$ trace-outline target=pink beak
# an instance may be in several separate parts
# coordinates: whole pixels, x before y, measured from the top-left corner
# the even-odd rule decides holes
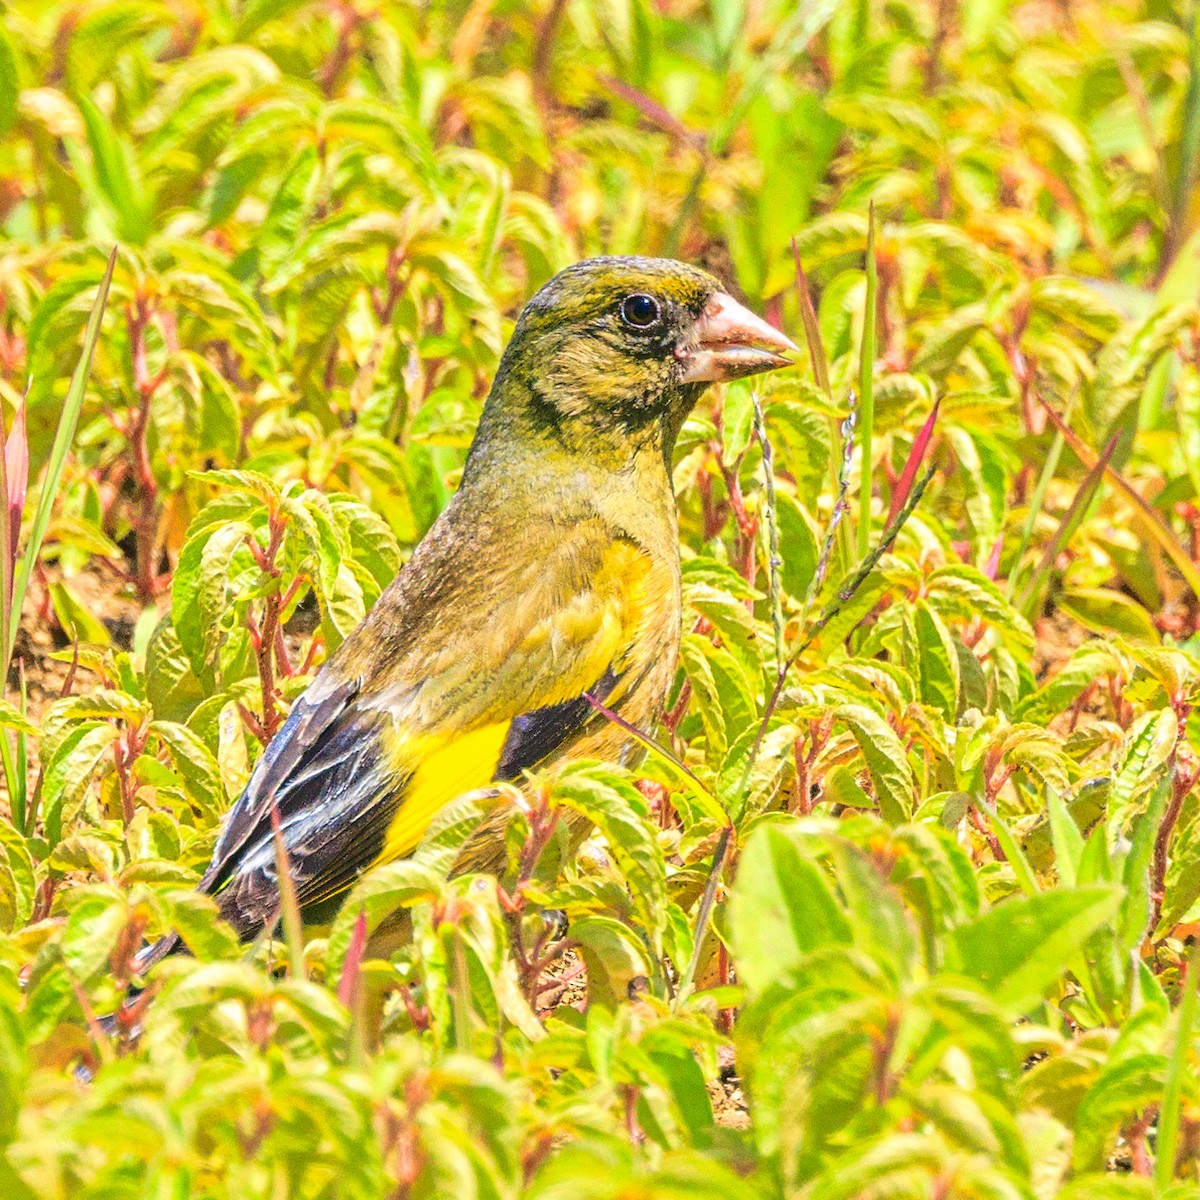
[[[723,382],[789,365],[792,361],[784,355],[798,352],[798,348],[784,335],[723,292],[718,292],[711,299],[693,327],[691,334],[675,351],[682,368],[681,382]]]

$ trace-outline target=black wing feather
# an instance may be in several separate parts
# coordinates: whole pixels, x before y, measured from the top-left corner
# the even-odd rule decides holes
[[[215,849],[213,859],[199,886],[201,891],[211,891],[223,881],[230,865],[247,842],[270,829],[270,812],[273,801],[279,808],[282,817],[291,806],[288,802],[298,773],[308,774],[320,759],[337,724],[345,718],[360,689],[360,682],[354,678],[320,693],[317,681],[296,703],[284,724],[267,747],[242,794],[231,809]]]
[[[298,900],[302,907],[343,890],[379,855],[392,817],[402,800],[406,778],[394,774],[381,761],[380,734],[388,716],[354,704],[360,686],[353,680],[312,701],[303,696],[264,754],[243,795],[236,803],[199,889],[216,894],[223,916],[247,937],[276,915],[278,891],[271,809],[277,806]]]
[[[501,753],[495,776],[496,780],[511,781],[558,749],[580,732],[589,719],[602,717],[584,695],[541,708],[516,717],[512,722]],[[597,700],[605,701],[621,678],[610,667],[589,693]]]

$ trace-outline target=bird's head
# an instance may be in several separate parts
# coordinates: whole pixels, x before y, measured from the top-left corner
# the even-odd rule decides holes
[[[604,447],[651,442],[669,455],[680,426],[706,386],[789,365],[785,354],[797,349],[786,337],[725,293],[717,279],[700,269],[673,260],[630,257],[601,257],[577,263],[559,273],[527,303],[506,350],[480,427],[538,429],[570,449],[601,452]]]

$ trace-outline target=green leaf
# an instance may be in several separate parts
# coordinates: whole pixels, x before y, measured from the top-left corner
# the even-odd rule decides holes
[[[289,166],[259,227],[256,243],[259,254],[259,270],[263,277],[269,277],[284,262],[296,243],[305,221],[312,213],[316,197],[320,163],[316,147],[302,144]]]
[[[751,385],[743,381],[730,384],[725,390],[721,421],[722,433],[722,458],[727,467],[734,470],[751,442],[754,414]]]
[[[1007,478],[1002,455],[992,437],[977,430],[970,430],[944,422],[942,433],[954,448],[959,467],[969,479],[964,503],[973,534],[973,543],[976,561],[981,562],[985,559],[1003,524],[1007,502]]]
[[[769,823],[761,825],[750,835],[740,857],[730,910],[730,933],[740,978],[752,992],[761,992],[800,963],[807,954],[826,945],[851,945],[852,929],[823,869],[802,852],[804,835],[795,830]]]
[[[1084,849],[1084,840],[1078,828],[1058,793],[1051,787],[1046,795],[1051,832],[1060,881],[1065,888],[1075,887],[1077,873]]]
[[[75,899],[63,930],[60,944],[64,962],[76,981],[82,983],[88,981],[104,967],[129,918],[124,897],[114,890],[93,888]]]
[[[1105,588],[1077,588],[1064,591],[1057,599],[1058,607],[1085,627],[1099,633],[1115,633],[1132,641],[1159,644],[1159,634],[1150,615],[1142,605],[1121,593]]]
[[[365,913],[369,933],[377,928],[383,918],[398,910],[436,899],[445,892],[445,880],[427,867],[405,860],[382,865],[366,872],[346,897],[333,924],[326,951],[327,974],[329,978],[339,980],[359,912]]]
[[[1185,916],[1200,897],[1200,815],[1193,811],[1190,819],[1177,828],[1172,841],[1161,921],[1154,935],[1156,940],[1164,936]]]
[[[21,1014],[15,995],[10,1002],[0,1003],[0,1142],[9,1143],[16,1128],[32,1067],[28,1052]],[[10,1165],[6,1154],[0,1153],[0,1187],[2,1194],[15,1200],[36,1200],[36,1194],[21,1181]]]
[[[218,660],[225,620],[229,607],[226,600],[230,571],[234,557],[253,533],[247,526],[239,522],[219,527],[204,542],[199,561],[196,598],[205,666],[212,667]]]
[[[148,730],[159,737],[167,747],[192,796],[214,818],[226,806],[226,798],[217,761],[202,740],[184,725],[166,721],[152,721]]]
[[[725,761],[730,744],[755,721],[755,705],[743,671],[736,661],[724,648],[713,646],[709,639],[697,634],[690,634],[684,637],[681,645],[680,658],[692,686],[694,699],[704,727],[706,760],[712,770],[719,770]]]
[[[989,813],[989,820],[1020,888],[1028,897],[1040,892],[1035,874],[1027,858],[1024,850],[1004,821],[995,813]]]
[[[16,57],[11,43],[4,29],[0,27],[0,135],[7,133],[14,123],[17,115],[17,105],[20,89]]]
[[[74,97],[84,120],[92,157],[92,169],[101,194],[106,199],[115,219],[118,232],[122,240],[137,245],[143,244],[151,231],[152,204],[149,190],[137,174],[135,154],[129,144],[119,137],[108,120],[88,95],[81,94]]]
[[[819,547],[811,526],[801,506],[784,492],[777,495],[777,515],[782,553],[781,583],[785,593],[794,598],[801,599],[805,597],[814,575],[819,557]]]
[[[772,642],[765,626],[755,620],[744,604],[734,597],[703,584],[698,583],[689,588],[686,598],[687,604],[712,624],[720,637],[722,645],[738,664],[743,676],[745,693],[750,699],[753,712],[753,697],[763,690],[763,655],[768,652]],[[740,728],[731,734],[740,733]]]
[[[11,729],[28,736],[37,736],[38,728],[10,702],[5,699],[0,699],[0,728]]]
[[[1074,1175],[1056,1195],[1056,1200],[1157,1200],[1153,1180],[1144,1177],[1097,1172]]]
[[[181,892],[172,892],[164,902],[167,918],[165,924],[178,933],[192,956],[203,962],[235,959],[241,951],[240,944],[230,928],[219,921],[217,903],[210,897],[191,890]]]
[[[4,909],[8,918],[0,923],[0,927],[10,932],[20,929],[29,922],[34,906],[36,878],[28,844],[23,836],[9,822],[0,822],[0,863],[5,869],[0,885],[4,892]]]
[[[1166,1060],[1161,1054],[1141,1054],[1127,1058],[1107,1067],[1080,1104],[1076,1121],[1073,1166],[1080,1171],[1101,1169],[1123,1126],[1149,1105],[1160,1100],[1166,1072]]]
[[[1065,965],[1087,936],[1115,915],[1124,893],[1118,888],[1106,885],[1092,885],[1069,891],[1056,891],[1009,898],[974,921],[950,931],[946,966],[981,982],[998,1005],[1016,1017],[1032,1008],[1062,979]]]
[[[940,710],[947,720],[953,720],[958,712],[960,687],[959,657],[954,638],[945,624],[930,605],[923,599],[917,602],[913,614],[919,661],[919,673],[922,702]]]
[[[911,816],[915,782],[904,746],[896,732],[881,715],[864,705],[843,704],[834,709],[834,716],[851,730],[865,759],[872,778],[881,815],[892,825],[901,824]]]
[[[587,967],[589,1001],[604,1007],[613,1008],[621,1001],[629,998],[629,986],[638,978],[649,978],[650,972],[645,946],[631,930],[620,921],[601,915],[590,915],[575,919],[571,925],[571,939],[576,942]]]
[[[1110,847],[1124,835],[1132,818],[1144,810],[1151,794],[1175,747],[1178,729],[1178,718],[1169,707],[1140,716],[1127,731],[1114,777],[1109,799],[1107,820],[1108,840]]]
[[[93,358],[117,257],[115,246],[109,257],[105,271],[100,280],[84,334],[82,349],[59,414],[37,506],[25,550],[14,571],[11,613],[21,613],[29,580],[38,562],[43,541],[51,518],[53,504],[58,492],[69,448],[74,438],[83,404]],[[6,666],[11,656],[17,632],[17,622],[13,621],[9,629],[2,634],[8,639],[3,647],[2,661]]]
[[[73,729],[58,745],[46,768],[43,784],[43,819],[47,841],[52,846],[61,839],[64,826],[73,820],[95,776],[97,765],[119,735],[119,730],[109,722],[88,721]]]
[[[70,640],[91,645],[108,646],[111,640],[107,629],[80,601],[66,584],[59,582],[49,584],[50,598],[59,624]]]
[[[612,769],[599,764],[572,763],[554,778],[551,794],[552,804],[578,812],[600,829],[630,888],[635,910],[656,951],[666,923],[666,868],[653,828],[647,819],[645,801],[632,783],[616,775]]]

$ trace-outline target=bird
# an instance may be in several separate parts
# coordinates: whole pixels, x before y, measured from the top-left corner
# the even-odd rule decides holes
[[[337,906],[365,869],[412,854],[437,811],[459,796],[567,757],[631,763],[638,746],[624,726],[655,727],[675,677],[681,634],[681,573],[671,454],[684,421],[707,386],[787,366],[797,348],[786,336],[731,297],[713,275],[678,260],[599,256],[566,267],[525,305],[501,358],[454,496],[365,618],[326,661],[265,750],[225,821],[198,889],[213,896],[222,917],[247,941],[277,920],[281,905],[272,812],[276,816],[304,920]],[[181,945],[170,932],[143,949],[137,965],[142,971]],[[495,868],[494,842],[503,847],[503,831],[469,867]],[[623,718],[614,724],[593,701]]]

